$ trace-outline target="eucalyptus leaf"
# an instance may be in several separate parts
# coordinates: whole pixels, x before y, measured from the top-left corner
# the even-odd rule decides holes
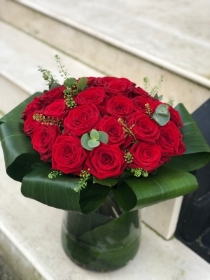
[[[170,118],[170,114],[166,105],[165,104],[162,104],[158,105],[155,111],[155,112],[152,117],[160,126],[163,126],[169,122]]]
[[[99,146],[100,144],[100,142],[95,140],[90,139],[88,142],[88,146],[91,148],[94,148]]]
[[[86,149],[87,150],[92,150],[92,149],[90,146],[89,148],[88,141],[91,139],[88,133],[86,133],[82,135],[81,139],[81,143],[82,147]]]
[[[109,143],[108,142],[108,134],[106,132],[100,131],[99,132],[100,136],[99,140],[105,144]]]
[[[97,130],[93,129],[92,129],[90,133],[90,136],[92,140],[99,140],[100,136],[99,132]]]
[[[79,92],[80,91],[83,90],[86,86],[88,81],[87,77],[81,77],[78,82],[77,84],[77,88]]]
[[[169,121],[170,119],[170,115],[168,116],[162,116],[158,114],[154,113],[152,117],[160,126],[162,126],[166,125]]]
[[[67,87],[71,87],[77,83],[75,82],[77,82],[75,78],[67,78],[64,82],[64,86]]]

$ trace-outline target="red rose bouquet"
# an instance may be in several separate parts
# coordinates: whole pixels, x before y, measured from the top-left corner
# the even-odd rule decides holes
[[[157,168],[169,162],[171,157],[183,154],[186,149],[180,129],[183,125],[180,115],[171,105],[163,103],[146,92],[127,79],[111,77],[97,78],[92,77],[77,79],[71,78],[66,80],[64,85],[59,85],[37,97],[27,106],[23,113],[24,125],[23,131],[31,138],[32,146],[40,155],[42,161],[51,163],[52,169],[61,173],[68,174],[82,177],[82,182],[75,190],[86,186],[91,177],[98,182],[102,180],[112,178],[112,182],[117,182],[124,172],[128,175],[138,177],[142,176],[147,177],[149,173],[153,173]],[[49,176],[51,177],[57,173],[53,171]]]
[[[121,208],[127,211],[179,196],[194,190],[198,186],[195,177],[188,172],[201,167],[207,163],[210,157],[209,148],[198,128],[184,106],[180,104],[174,109],[171,103],[163,103],[157,93],[158,87],[154,87],[150,93],[126,78],[106,77],[84,77],[77,79],[69,77],[64,68],[60,63],[61,72],[64,77],[63,86],[57,83],[50,71],[41,69],[44,79],[49,83],[49,90],[36,93],[21,104],[1,119],[0,134],[5,157],[7,172],[12,178],[22,182],[22,193],[26,196],[51,206],[67,210],[75,210],[87,214],[97,209],[103,202],[111,189]]]
[[[21,190],[23,195],[53,207],[68,210],[68,215],[62,231],[63,246],[66,252],[74,261],[91,269],[100,270],[112,270],[124,265],[135,256],[139,245],[138,216],[137,209],[185,194],[196,189],[197,185],[196,178],[189,172],[202,167],[210,161],[210,149],[193,119],[181,103],[174,109],[170,103],[161,102],[161,98],[157,94],[157,86],[148,92],[126,78],[106,77],[84,77],[77,79],[69,77],[64,68],[60,65],[61,72],[64,77],[63,85],[57,83],[51,73],[47,70],[40,69],[49,85],[49,90],[36,93],[20,104],[0,120],[0,136],[5,159],[6,171],[11,178],[22,182]]]

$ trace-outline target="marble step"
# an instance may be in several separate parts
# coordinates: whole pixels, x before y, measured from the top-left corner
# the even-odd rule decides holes
[[[171,279],[196,280],[200,277],[204,280],[208,280],[210,272],[210,265],[173,237],[169,242],[163,239],[151,229],[143,225],[141,247],[137,256],[130,264],[121,270],[112,273],[102,274],[96,274],[82,269],[73,264],[66,256],[61,248],[60,235],[63,211],[45,206],[35,201],[27,199],[20,194],[20,183],[11,180],[5,173],[3,154],[0,150],[0,195],[1,199],[0,208],[0,254],[21,280],[41,279],[45,280],[90,279],[112,280],[125,279],[139,279],[139,274],[144,279],[167,280]],[[53,58],[55,54],[59,54],[67,67],[70,75],[77,77],[84,76],[101,76],[101,73],[27,35],[4,23],[0,22],[0,101],[0,108],[1,114],[6,113],[29,95],[36,91],[42,90],[44,86],[41,76],[37,69],[39,65],[52,70],[56,74],[58,70]],[[165,213],[169,214],[170,205],[162,204],[162,217],[159,221],[159,232],[166,230],[168,221],[163,218]],[[148,208],[143,214],[143,218],[146,222],[148,217],[152,217],[157,222],[159,215],[154,216]],[[158,212],[153,208],[153,213]],[[161,211],[161,203],[158,210]]]
[[[190,4],[190,10],[188,3],[180,0],[175,3],[143,0],[140,2],[136,0],[131,2],[118,0],[113,3],[109,0],[103,2],[91,1],[62,0],[58,1],[43,0],[0,0],[0,18],[36,38],[74,57],[100,71],[110,75],[127,77],[141,85],[144,76],[149,77],[153,85],[157,84],[160,76],[164,75],[164,81],[161,92],[164,94],[165,100],[172,99],[174,103],[183,102],[191,113],[209,98],[210,79],[209,81],[209,63],[210,49],[208,24],[209,20],[208,14],[209,2],[205,0]],[[205,5],[206,9],[198,9]]]

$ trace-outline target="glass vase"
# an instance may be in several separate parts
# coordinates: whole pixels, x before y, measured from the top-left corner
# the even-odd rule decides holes
[[[102,206],[93,213],[86,215],[76,212],[66,211],[62,227],[62,245],[66,253],[73,262],[82,267],[91,270],[103,272],[115,270],[126,265],[129,261],[133,259],[138,250],[140,242],[140,227],[138,210],[129,212],[123,212],[119,207],[114,197],[110,193],[107,197]]]

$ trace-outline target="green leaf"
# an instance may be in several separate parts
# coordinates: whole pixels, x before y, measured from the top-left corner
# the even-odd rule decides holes
[[[84,89],[86,87],[88,80],[86,77],[81,77],[78,82],[77,84],[77,88],[79,92],[80,91]]]
[[[67,231],[63,225],[62,232],[62,244],[67,255],[76,262],[81,263],[91,269],[97,271],[108,271],[117,269],[123,266],[133,259],[137,252],[139,247],[139,220],[136,211],[125,213],[119,217],[110,221],[107,216],[96,213],[83,216],[76,213],[69,213],[67,224]]]
[[[81,139],[81,143],[82,147],[86,149],[87,150],[93,150],[91,149],[93,148],[89,147],[88,142],[90,139],[90,137],[88,133],[86,133],[82,135]]]
[[[88,142],[88,146],[91,148],[94,148],[99,146],[100,144],[100,142],[95,140],[90,139]]]
[[[76,178],[65,175],[59,176],[53,179],[49,179],[48,175],[51,170],[50,165],[45,164],[26,175],[23,179],[21,189],[22,194],[27,197],[34,199],[46,205],[65,210],[70,210],[74,211],[81,212],[81,209],[79,203],[80,196],[79,193],[75,192],[74,189],[78,184],[80,178]]]
[[[108,134],[106,132],[100,131],[99,132],[100,136],[99,140],[105,144],[109,143],[108,142]]]
[[[165,106],[167,105],[161,104],[156,108],[155,112],[152,117],[159,125],[163,126],[169,122],[170,118],[170,114],[167,107]]]
[[[99,132],[97,130],[93,129],[92,129],[90,133],[90,136],[92,140],[99,140],[100,136]]]
[[[188,171],[193,171],[198,169],[202,167],[207,164],[210,160],[210,148],[202,134],[191,115],[187,111],[183,104],[178,104],[175,109],[178,110],[181,116],[184,126],[181,130],[186,148],[186,150],[184,154],[180,156],[174,157],[171,160],[168,166],[173,168],[180,169]]]
[[[74,78],[67,78],[64,82],[64,86],[67,87],[71,87],[77,83],[76,79]]]
[[[118,182],[118,179],[114,178],[109,178],[103,179],[101,180],[95,177],[93,177],[93,183],[97,183],[105,186],[111,187],[115,186]]]
[[[23,129],[23,124],[16,122],[7,122],[0,125],[0,138],[2,142],[2,146],[4,154],[6,169],[7,174],[13,179],[21,182],[23,177],[29,172],[31,172],[33,169],[32,165],[40,161],[40,156],[32,147],[31,140],[24,134]]]
[[[100,184],[94,183],[90,181],[88,181],[88,183],[87,187],[81,190],[80,193],[80,204],[82,211],[84,214],[88,214],[94,211],[99,208],[106,198],[110,190],[109,188]]]
[[[143,177],[137,178],[125,178],[117,187],[112,189],[116,199],[122,209],[126,211],[135,210],[133,209],[141,208],[161,202],[170,199],[181,196],[193,191],[197,188],[197,183],[196,179],[192,174],[182,171],[171,169],[165,166],[161,166],[154,175],[150,174],[147,178]]]
[[[36,97],[40,96],[43,93],[41,92],[36,92],[21,103],[12,110],[7,114],[3,116],[0,120],[0,124],[6,122],[18,122],[23,123],[23,120],[21,119],[22,113],[25,109],[28,104]]]

